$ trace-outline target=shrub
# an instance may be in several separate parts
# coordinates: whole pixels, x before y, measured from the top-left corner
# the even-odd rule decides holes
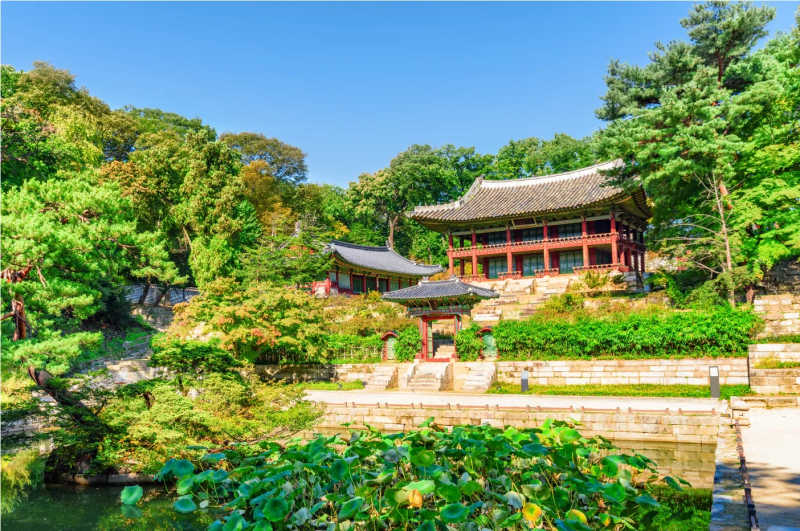
[[[376,361],[381,359],[383,343],[380,335],[374,334],[367,336],[363,336],[339,333],[331,333],[325,338],[326,358],[329,360],[346,360],[354,362],[363,361]]]
[[[397,361],[412,361],[417,354],[422,350],[422,340],[420,334],[419,329],[415,327],[409,327],[400,331],[395,345],[395,354]]]
[[[478,325],[473,323],[472,325],[459,331],[456,336],[455,341],[456,350],[460,361],[474,361],[478,359],[483,349],[483,340],[477,335],[480,328]]]
[[[582,295],[574,293],[563,293],[565,294],[556,295],[546,300],[542,307],[545,312],[557,313],[564,313],[571,312],[582,309],[584,300]]]
[[[587,358],[595,356],[608,356],[634,358],[686,356],[746,356],[747,346],[759,320],[753,313],[722,307],[711,311],[664,312],[645,314],[633,314],[605,319],[578,318],[575,322],[538,318],[525,321],[501,321],[493,330],[500,359],[507,360],[570,358]]]
[[[152,337],[151,344],[153,351],[149,365],[164,367],[176,372],[193,375],[198,373],[223,372],[240,365],[229,353],[219,347],[219,339],[214,338],[207,342],[195,341],[183,341],[161,334]]]
[[[219,338],[221,348],[231,353],[237,360],[253,362],[276,363],[304,363],[325,361],[324,341],[326,333],[323,327],[324,320],[320,302],[306,292],[264,283],[256,283],[244,287],[229,279],[219,279],[205,286],[203,292],[186,304],[180,304],[175,307],[176,316],[169,333],[178,337],[189,337],[194,336],[199,325],[206,335]]]
[[[489,426],[456,426],[450,431],[427,424],[421,430],[385,436],[374,430],[355,432],[348,438],[319,436],[306,444],[297,442],[285,447],[266,441],[245,452],[239,449],[209,454],[195,462],[177,459],[168,460],[156,478],[177,481],[176,511],[191,512],[200,504],[219,509],[219,518],[208,529],[290,529],[294,528],[365,529],[468,529],[541,528],[550,529],[649,528],[657,517],[678,521],[683,515],[661,504],[647,492],[650,488],[670,501],[670,491],[684,488],[671,476],[659,481],[653,462],[644,456],[621,454],[603,437],[585,438],[567,422],[547,420],[537,429],[496,428]]]

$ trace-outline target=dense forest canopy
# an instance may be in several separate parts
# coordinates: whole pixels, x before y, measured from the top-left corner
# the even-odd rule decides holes
[[[330,237],[376,246],[388,242],[402,254],[433,263],[445,263],[446,240],[404,216],[413,206],[457,200],[480,174],[489,179],[511,179],[560,172],[619,157],[628,164],[612,178],[626,187],[645,186],[654,210],[648,237],[650,248],[684,261],[704,288],[729,297],[751,286],[779,260],[800,255],[800,31],[775,36],[758,49],[774,10],[749,4],[712,2],[695,6],[681,23],[687,29],[687,41],[657,43],[648,63],[642,66],[611,61],[606,78],[607,91],[597,112],[607,127],[581,140],[565,134],[511,140],[495,154],[480,154],[474,147],[413,145],[397,154],[384,168],[357,176],[347,188],[309,182],[304,150],[260,132],[218,133],[199,118],[188,118],[166,111],[129,106],[115,110],[77,85],[73,75],[47,63],[35,63],[29,71],[2,66],[2,135],[4,303],[12,306],[2,334],[21,341],[3,351],[3,360],[58,371],[70,355],[97,338],[87,331],[87,321],[112,318],[124,284],[140,281],[166,285],[206,285],[221,278],[296,286],[324,275],[328,261],[320,249]]]

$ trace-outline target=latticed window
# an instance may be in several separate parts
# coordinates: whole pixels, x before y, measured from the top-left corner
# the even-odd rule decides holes
[[[545,269],[544,258],[542,254],[525,255],[522,260],[523,271],[523,275],[528,276],[532,275],[539,271]]]
[[[506,258],[491,258],[488,262],[489,267],[488,276],[490,278],[498,278],[501,273],[506,271],[507,266],[507,262]]]
[[[483,235],[483,240],[485,245],[495,245],[502,244],[506,243],[506,235],[504,231],[500,232],[495,232],[487,233]]]
[[[579,237],[582,235],[582,223],[569,223],[571,224],[565,224],[557,225],[558,238]]]
[[[363,289],[363,281],[364,277],[360,275],[353,275],[353,282],[352,291],[355,293],[362,293]]]
[[[539,241],[543,239],[543,229],[540,227],[536,228],[524,229],[520,231],[520,237],[521,241]]]
[[[583,261],[582,251],[566,251],[559,253],[559,269],[560,273],[572,273],[575,266],[576,267],[584,266]]]

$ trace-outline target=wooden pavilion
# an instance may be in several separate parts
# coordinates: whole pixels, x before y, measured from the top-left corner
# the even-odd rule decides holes
[[[431,322],[443,319],[453,319],[454,336],[462,326],[462,315],[469,315],[472,308],[480,300],[499,297],[499,294],[491,290],[465,283],[454,277],[448,280],[440,281],[420,281],[417,285],[385,293],[381,296],[385,300],[398,303],[406,306],[410,316],[419,318],[419,327],[422,340],[422,349],[416,358],[425,361],[449,361],[449,358],[434,358],[432,330]],[[459,356],[455,350],[455,357]]]
[[[449,271],[452,276],[458,267],[460,278],[469,281],[497,278],[513,278],[562,274],[590,270],[645,271],[644,230],[651,215],[643,189],[628,191],[609,183],[607,173],[623,164],[618,160],[560,174],[511,180],[486,180],[478,178],[464,196],[454,202],[437,205],[416,207],[408,216],[423,225],[446,235],[448,242]],[[465,264],[470,266],[470,274],[465,274]]]

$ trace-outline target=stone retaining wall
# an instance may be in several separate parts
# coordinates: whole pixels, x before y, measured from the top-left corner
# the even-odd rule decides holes
[[[487,424],[499,427],[510,425],[521,428],[539,427],[547,418],[580,421],[579,429],[584,436],[601,435],[612,440],[622,451],[640,453],[663,465],[658,468],[660,474],[682,477],[698,488],[711,488],[715,467],[714,454],[721,411],[694,412],[672,411],[593,410],[479,407],[454,404],[449,406],[369,404],[347,403],[343,404],[318,404],[326,410],[313,430],[324,434],[345,433],[352,429],[363,429],[367,424],[381,431],[392,433],[413,430],[431,416],[438,425],[448,428],[458,425],[470,424],[474,425]],[[343,427],[342,423],[351,423],[349,427]]]
[[[652,384],[673,385],[678,384],[709,385],[708,366],[719,366],[721,384],[748,384],[747,358],[693,358],[688,359],[600,360],[585,361],[577,360],[499,362],[457,362],[453,364],[453,386],[447,388],[460,391],[470,371],[485,363],[494,363],[496,367],[496,380],[500,382],[519,384],[522,369],[528,370],[530,385],[577,385]],[[282,366],[278,365],[256,365],[256,371],[267,380],[280,380],[290,382],[319,381],[367,381],[378,364],[338,364],[331,365]],[[412,363],[391,363],[398,368],[398,375],[403,375],[410,369]]]
[[[325,409],[325,413],[315,428],[324,432],[347,432],[341,424],[349,422],[351,429],[363,428],[367,424],[384,432],[401,432],[415,429],[429,417],[434,417],[436,423],[445,427],[467,424],[479,425],[488,424],[500,427],[507,425],[530,428],[538,426],[548,418],[563,420],[573,419],[581,423],[581,432],[587,435],[598,435],[621,440],[657,442],[679,442],[715,445],[718,428],[719,411],[691,411],[655,410],[651,411],[536,408],[532,407],[505,408],[454,404],[443,406],[416,404],[411,405],[346,403],[338,404],[321,404]]]
[[[772,295],[759,295],[754,300],[754,310],[765,322],[764,330],[758,335],[762,337],[800,334],[800,294],[785,293]]]
[[[757,369],[759,362],[768,359],[775,359],[781,361],[793,361],[800,362],[800,343],[775,343],[773,344],[764,344],[750,345],[748,353],[749,357],[750,381],[751,388],[757,393],[766,394],[795,394],[800,393],[800,368],[774,369]]]
[[[686,359],[609,360],[594,360],[590,361],[576,360],[540,361],[497,362],[497,380],[501,382],[519,384],[522,370],[528,370],[530,385],[585,385],[650,384],[673,385],[679,384],[698,385],[709,385],[709,366],[719,366],[721,384],[748,384],[747,358],[693,358]]]

